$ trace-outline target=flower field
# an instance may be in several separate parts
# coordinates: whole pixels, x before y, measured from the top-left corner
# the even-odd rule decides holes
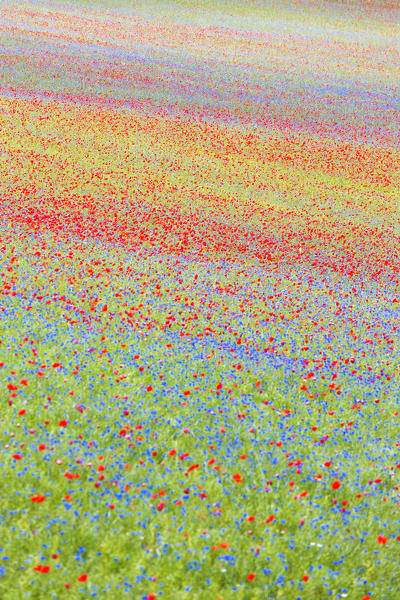
[[[2,404],[0,419],[0,600],[100,599],[171,600],[379,600],[400,598],[400,216],[400,51],[398,43],[399,10],[388,2],[306,2],[295,10],[290,3],[177,0],[62,2],[39,1],[0,3],[0,400]]]

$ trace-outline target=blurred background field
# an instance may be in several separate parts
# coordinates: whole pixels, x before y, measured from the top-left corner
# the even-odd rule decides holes
[[[399,566],[399,260],[399,9],[395,2],[130,2],[39,2],[0,4],[0,397],[3,404],[0,431],[0,463],[6,476],[0,482],[0,596],[3,600],[84,597],[223,600],[396,599],[400,593]]]

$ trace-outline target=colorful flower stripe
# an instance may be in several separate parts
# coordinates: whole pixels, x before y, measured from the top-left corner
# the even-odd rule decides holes
[[[399,595],[399,377],[399,64],[395,6],[367,1],[360,9],[305,2],[304,11],[250,2],[147,2],[134,8],[123,0],[117,6],[97,0],[91,4],[6,3],[0,7],[0,119],[1,133],[0,174],[0,396],[3,401],[1,429],[0,598],[111,598],[241,600],[332,598],[391,599]]]

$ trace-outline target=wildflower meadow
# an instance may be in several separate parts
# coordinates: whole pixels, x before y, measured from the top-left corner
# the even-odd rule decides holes
[[[400,63],[398,3],[378,0],[275,2],[271,0],[91,0],[6,0],[0,4],[0,547],[0,600],[126,599],[145,600],[396,600],[400,598],[400,253]]]

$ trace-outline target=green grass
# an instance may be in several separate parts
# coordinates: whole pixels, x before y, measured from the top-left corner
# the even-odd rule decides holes
[[[30,272],[38,271],[37,287],[44,300],[30,302],[31,310],[22,310],[29,303],[20,297],[8,297],[4,305],[12,319],[3,320],[0,352],[2,388],[27,376],[28,386],[19,385],[15,398],[5,391],[1,427],[1,462],[7,477],[0,480],[2,504],[2,554],[8,557],[0,584],[1,598],[77,598],[96,595],[106,598],[145,597],[153,592],[164,598],[244,599],[362,597],[372,590],[377,598],[395,598],[399,584],[396,572],[398,543],[398,470],[396,396],[383,398],[379,405],[350,393],[321,395],[329,387],[314,383],[315,400],[310,402],[300,388],[303,379],[298,375],[289,376],[242,357],[210,347],[205,337],[190,351],[178,347],[158,324],[165,319],[165,291],[173,286],[159,261],[151,256],[131,265],[148,280],[155,271],[163,285],[159,292],[130,292],[128,304],[151,309],[154,328],[143,336],[95,311],[99,321],[72,325],[61,318],[67,311],[61,301],[46,306],[46,263],[58,268],[50,259],[56,251],[50,238],[39,259],[18,253],[19,287]],[[57,273],[56,291],[77,303],[82,259],[74,252],[74,269],[66,262]],[[103,288],[101,304],[107,300],[111,313],[121,308],[131,281],[110,275],[111,288]],[[118,250],[107,258],[110,265],[129,259]],[[198,332],[209,322],[200,306]],[[32,570],[38,563],[52,567],[47,574]],[[46,497],[40,504],[29,499],[37,493]],[[343,483],[337,491],[330,489],[334,479]],[[387,544],[377,544],[379,534],[387,536]],[[65,280],[75,273],[76,281],[73,287]],[[186,285],[193,280],[189,270],[184,276]],[[79,478],[67,479],[66,472],[79,474]],[[234,564],[217,557],[234,556]],[[88,295],[97,289],[85,282]],[[238,484],[232,476],[238,472],[243,480]],[[231,367],[241,360],[242,372]],[[223,382],[223,390],[216,394],[218,382]],[[21,461],[11,458],[16,453],[23,455]],[[124,428],[131,440],[119,435]],[[76,581],[85,572],[88,581]],[[157,510],[160,501],[166,502],[163,510]],[[81,304],[90,312],[90,301]],[[189,465],[200,465],[188,474]],[[237,304],[229,306],[240,315]],[[65,418],[67,426],[58,425]]]

